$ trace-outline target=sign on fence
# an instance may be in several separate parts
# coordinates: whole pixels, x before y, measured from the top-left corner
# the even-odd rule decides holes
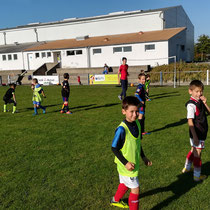
[[[59,83],[59,76],[47,76],[45,75],[41,76],[43,75],[38,76],[34,75],[33,78],[37,78],[39,83],[39,84],[46,85],[55,85]]]
[[[104,75],[106,74],[101,74],[99,75],[89,75],[89,83],[90,85],[95,84],[118,84],[118,75],[116,74],[110,74],[110,75],[108,74]]]

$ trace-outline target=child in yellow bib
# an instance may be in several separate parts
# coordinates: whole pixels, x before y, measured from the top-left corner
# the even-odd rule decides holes
[[[144,154],[143,150],[141,146],[141,139],[142,137],[140,124],[138,120],[140,102],[136,97],[132,96],[128,96],[123,100],[122,105],[122,112],[125,116],[125,120],[120,124],[116,130],[114,138],[112,144],[112,150],[115,155],[115,163],[117,164],[117,168],[119,175],[120,183],[117,191],[115,195],[110,202],[111,206],[115,206],[123,208],[130,208],[130,210],[137,210],[139,207],[139,185],[138,176],[140,161],[140,155],[146,165],[151,167],[152,163]],[[131,192],[129,196],[129,206],[121,200],[124,195],[128,189],[131,189]]]

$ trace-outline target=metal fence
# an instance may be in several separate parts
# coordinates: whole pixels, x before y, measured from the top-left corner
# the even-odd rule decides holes
[[[177,71],[176,73],[174,72],[151,72],[149,73],[151,77],[151,85],[170,86],[174,86],[174,87],[183,85],[187,85],[193,80],[197,79],[202,81],[205,85],[209,85],[210,84],[209,75],[209,70],[205,71]],[[177,79],[174,80],[174,77],[175,78]],[[175,80],[176,82],[174,85]]]

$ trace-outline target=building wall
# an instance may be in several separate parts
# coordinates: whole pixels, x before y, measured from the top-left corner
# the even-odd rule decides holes
[[[167,58],[168,56],[168,43],[167,41],[164,41],[160,42],[140,43],[129,45],[125,45],[111,46],[101,47],[102,54],[93,54],[93,49],[100,48],[100,47],[91,48],[90,50],[91,62],[91,67],[103,67],[105,63],[109,66],[119,66],[121,63],[122,57],[126,57],[128,61],[128,65],[132,66],[141,65],[149,65],[153,66],[165,64],[168,64],[168,59],[158,59],[161,58]],[[127,47],[129,46],[133,47],[132,48],[132,52],[117,52],[113,53],[113,47]],[[149,50],[145,51],[145,45],[154,45],[152,44],[156,45],[154,50]]]
[[[185,12],[182,6],[178,6],[180,7],[171,8],[167,10],[164,11],[165,27],[166,28],[185,27],[187,28],[186,33],[186,53],[187,51],[186,61],[192,61],[194,57],[194,27],[189,18]]]
[[[24,57],[25,69],[28,70],[35,70],[39,68],[41,66],[46,63],[52,63],[54,62],[53,53],[49,51],[38,51],[36,52],[24,52]],[[47,55],[48,52],[52,54],[51,55],[50,57],[48,56]],[[42,53],[45,53],[46,56],[44,57],[43,58]],[[36,56],[37,52],[39,55],[39,57]]]
[[[18,52],[20,53],[12,53],[4,54],[0,54],[0,70],[23,70],[24,68],[23,57],[22,52]],[[6,60],[3,60],[3,56],[6,56]],[[17,59],[14,59],[14,56],[17,56]]]
[[[169,40],[169,56],[176,56],[176,60],[178,61],[183,60],[181,61],[186,61],[187,57],[186,39],[186,30],[185,30],[173,37]],[[173,58],[172,60],[171,58],[170,62],[174,62]]]
[[[130,33],[142,31],[147,31],[162,30],[162,19],[159,17],[160,11],[157,12],[140,13],[129,15],[110,17],[102,17],[98,19],[86,20],[78,20],[73,22],[56,24],[56,25],[34,26],[29,27],[25,28],[7,29],[0,31],[0,43],[4,43],[3,36],[3,32],[6,32],[6,38],[7,44],[12,44],[15,42],[21,43],[32,42],[36,42],[36,40],[38,35],[38,41],[46,41],[68,39],[75,38],[81,36],[87,35],[92,36],[98,36],[119,34]],[[36,28],[37,30],[37,37],[34,30]]]

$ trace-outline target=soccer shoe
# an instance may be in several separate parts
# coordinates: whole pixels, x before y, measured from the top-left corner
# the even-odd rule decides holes
[[[67,112],[65,113],[67,114],[71,114],[73,113],[69,111]]]
[[[198,177],[194,176],[194,181],[197,182],[201,182],[207,178],[207,176],[205,175],[200,175],[200,177]]]
[[[119,95],[118,97],[120,101],[121,100],[122,102],[122,96]]]
[[[126,203],[122,201],[117,202],[113,199],[115,198],[113,197],[110,202],[110,206],[115,206],[121,208],[127,208],[128,210],[129,207],[127,203],[126,205]]]
[[[190,168],[189,170],[184,167],[182,170],[182,173],[187,173],[193,171],[193,168]]]
[[[38,115],[38,113],[33,113],[33,117],[34,116]]]
[[[151,101],[151,99],[147,99],[147,101]]]

